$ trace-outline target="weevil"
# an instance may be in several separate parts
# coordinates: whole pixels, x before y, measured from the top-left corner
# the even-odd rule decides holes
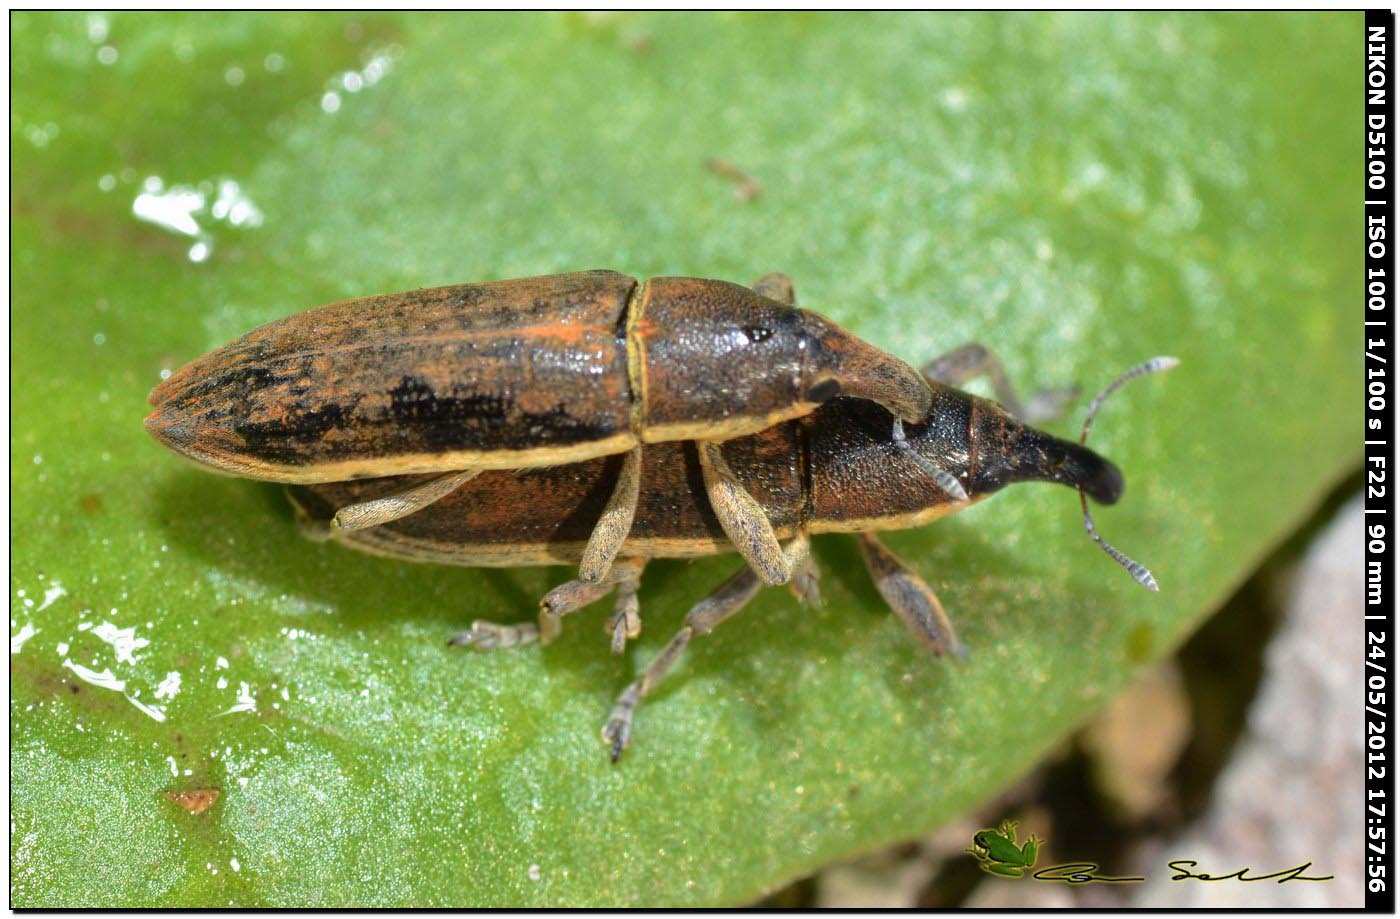
[[[718,445],[673,442],[651,445],[638,489],[639,514],[610,573],[601,582],[568,581],[543,597],[537,621],[506,625],[478,620],[451,642],[489,649],[552,641],[564,616],[615,592],[617,597],[606,627],[615,653],[641,629],[637,589],[648,558],[691,558],[733,551],[731,536],[716,512],[705,479],[706,467],[723,467],[757,503],[795,562],[791,589],[806,603],[819,603],[818,575],[810,554],[810,536],[825,533],[858,533],[861,554],[880,594],[915,636],[935,654],[967,654],[933,589],[877,539],[875,532],[916,527],[961,509],[1017,481],[1050,481],[1078,489],[1089,534],[1145,587],[1158,589],[1149,571],[1102,540],[1091,522],[1085,495],[1104,505],[1118,501],[1124,483],[1118,468],[1084,445],[1094,416],[1107,395],[1131,378],[1171,366],[1175,359],[1156,358],[1125,373],[1091,403],[1078,444],[1041,432],[997,403],[953,387],[973,374],[990,371],[1008,401],[1015,402],[999,366],[985,350],[972,345],[929,365],[933,398],[925,418],[895,434],[877,405],[837,396],[806,416]],[[310,536],[335,536],[356,549],[403,559],[474,566],[507,566],[574,563],[586,550],[592,523],[605,507],[622,458],[610,457],[546,468],[484,474],[416,513],[371,529],[335,532],[329,525],[338,510],[413,483],[400,478],[292,486],[288,494]],[[764,580],[748,565],[690,610],[681,629],[618,699],[602,731],[615,762],[630,742],[634,709],[670,671],[689,642],[734,614],[756,595]],[[955,477],[966,497],[957,500],[927,472],[930,467]]]
[[[333,525],[347,531],[374,527],[420,510],[487,470],[538,468],[621,454],[626,459],[607,467],[613,484],[579,560],[581,581],[603,582],[634,521],[644,444],[691,440],[701,444],[703,478],[723,527],[766,584],[786,584],[794,571],[771,526],[728,469],[708,462],[716,445],[807,414],[839,393],[875,401],[900,421],[918,422],[930,411],[932,388],[916,370],[811,311],[797,308],[790,279],[767,274],[751,288],[714,280],[662,276],[641,282],[613,271],[588,272],[436,288],[336,302],[267,324],[175,371],[152,391],[146,427],[164,446],[210,469],[256,479],[301,484],[433,473],[396,491],[339,508]]]

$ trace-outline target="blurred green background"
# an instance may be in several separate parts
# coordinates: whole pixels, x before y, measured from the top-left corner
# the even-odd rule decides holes
[[[582,15],[24,13],[12,15],[12,905],[710,905],[743,902],[829,861],[922,833],[998,793],[1150,662],[1172,651],[1358,463],[1360,14]],[[474,618],[525,619],[565,569],[465,570],[399,564],[301,540],[275,487],[203,474],[163,452],[141,429],[146,392],[169,370],[263,322],[339,297],[595,267],[748,281],[771,270],[791,273],[801,302],[915,363],[972,338],[992,346],[1024,389],[1078,383],[1085,397],[1130,364],[1159,352],[1183,358],[1173,374],[1132,384],[1099,419],[1093,443],[1126,471],[1128,495],[1097,518],[1107,537],[1155,569],[1162,594],[1143,592],[1085,539],[1071,491],[1022,486],[944,522],[887,540],[936,588],[973,654],[964,666],[930,660],[884,609],[847,537],[818,539],[827,605],[813,612],[773,590],[691,650],[674,678],[640,709],[633,750],[613,768],[596,734],[614,696],[675,630],[688,607],[735,569],[736,557],[651,565],[641,596],[646,633],[622,661],[608,655],[600,608],[572,616],[558,644],[492,656],[445,648],[445,638]],[[195,816],[165,793],[211,789],[219,799]],[[1057,431],[1076,431],[1084,397]]]

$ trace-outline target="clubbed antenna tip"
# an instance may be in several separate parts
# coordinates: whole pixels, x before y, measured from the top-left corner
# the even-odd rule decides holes
[[[1080,445],[1085,444],[1095,416],[1106,399],[1118,389],[1131,380],[1147,374],[1163,371],[1176,366],[1180,363],[1176,357],[1158,356],[1136,365],[1118,377],[1092,400],[1082,427]],[[1159,591],[1159,586],[1147,568],[1119,551],[1100,536],[1093,523],[1083,487],[1079,491],[1086,530],[1090,536],[1107,554],[1124,567],[1137,583],[1152,591]]]

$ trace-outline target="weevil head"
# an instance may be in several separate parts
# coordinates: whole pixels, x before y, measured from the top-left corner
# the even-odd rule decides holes
[[[1053,482],[1081,489],[1099,504],[1115,504],[1121,496],[1124,486],[1122,474],[1116,466],[1088,448],[1038,430],[1017,420],[995,402],[968,395],[970,401],[968,419],[969,460],[968,465],[969,493],[974,496],[987,494],[1015,482],[1040,481]]]
[[[819,315],[803,310],[802,317],[805,351],[802,367],[801,387],[807,402],[820,404],[837,395],[866,399],[877,403],[905,421],[918,424],[929,415],[933,396],[927,380],[905,362],[863,341],[841,327]]]

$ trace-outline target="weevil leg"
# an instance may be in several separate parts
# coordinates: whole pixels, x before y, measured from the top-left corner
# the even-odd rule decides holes
[[[859,536],[860,546],[865,563],[881,595],[916,637],[938,655],[950,653],[962,660],[968,656],[965,647],[960,641],[938,598],[925,582],[913,572],[872,534],[864,533]]]
[[[401,488],[374,499],[341,507],[330,524],[333,530],[360,530],[380,525],[409,515],[447,496],[468,481],[479,475],[482,470],[473,469],[449,473]]]
[[[639,612],[639,601],[637,595],[639,589],[640,567],[638,567],[635,576],[619,581],[616,588],[617,594],[613,611],[606,624],[605,629],[611,638],[611,649],[614,654],[621,654],[625,648],[626,640],[638,638],[641,631],[641,622]]]
[[[705,484],[711,505],[724,530],[740,554],[757,573],[765,584],[778,585],[788,583],[793,573],[792,562],[784,552],[762,506],[746,490],[729,467],[718,443],[698,440],[697,445]]]
[[[627,453],[617,482],[606,506],[592,532],[582,555],[579,571],[579,580],[591,583],[599,582],[605,576],[629,534],[635,514],[639,490],[642,449],[640,445]]]
[[[766,274],[753,283],[752,289],[760,295],[789,306],[796,306],[795,289],[791,278],[785,274],[776,272]]]
[[[609,745],[611,758],[615,762],[630,744],[631,728],[634,712],[640,700],[654,689],[672,668],[691,639],[710,631],[721,622],[738,611],[752,599],[763,585],[753,569],[745,568],[731,577],[715,591],[692,607],[679,631],[647,667],[640,679],[629,685],[620,695],[602,731],[603,740]]]
[[[788,586],[793,595],[804,605],[813,608],[822,607],[822,599],[819,582],[820,572],[810,552],[810,541],[805,533],[799,533],[797,537],[790,542],[786,552],[793,566],[793,577]]]
[[[485,650],[539,642],[546,645],[559,635],[561,618],[594,602],[615,589],[631,594],[634,601],[645,559],[621,559],[614,564],[602,581],[594,583],[572,580],[553,588],[542,600],[537,623],[500,624],[482,620],[474,621],[470,628],[454,635],[448,645],[469,645]],[[640,620],[635,611],[627,626],[635,622],[635,632],[640,633]],[[618,603],[622,606],[624,598],[620,596]]]
[[[1023,404],[1018,397],[1000,361],[983,345],[973,342],[963,345],[933,359],[922,368],[924,375],[935,381],[957,386],[985,374],[990,380],[997,398],[1011,414],[1030,424],[1062,417],[1070,400],[1077,396],[1077,387],[1043,390],[1035,393]]]
[[[540,602],[539,624],[541,643],[548,644],[559,634],[561,618],[594,602],[621,586],[626,585],[626,589],[635,594],[640,577],[645,564],[645,559],[635,558],[618,560],[600,581],[591,583],[580,580],[569,581],[554,588]],[[640,623],[638,619],[636,631],[640,632]]]
[[[540,638],[540,631],[535,623],[502,624],[481,620],[475,620],[470,628],[457,633],[448,642],[449,646],[469,645],[481,650],[492,650],[536,643]]]

